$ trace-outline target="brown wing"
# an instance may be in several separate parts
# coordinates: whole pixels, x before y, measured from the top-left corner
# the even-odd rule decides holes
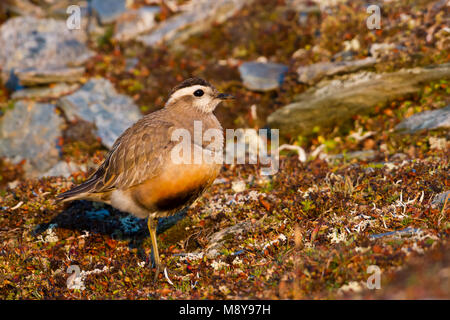
[[[157,175],[162,167],[164,159],[170,150],[173,143],[171,140],[171,132],[173,127],[171,123],[163,120],[151,119],[154,121],[143,121],[130,128],[117,140],[105,161],[98,170],[101,175],[92,192],[101,192],[110,191],[114,189],[124,189],[141,183],[144,181]]]
[[[117,189],[125,189],[139,184],[155,176],[159,173],[168,154],[176,142],[171,141],[171,136],[174,126],[170,121],[160,119],[158,111],[143,118],[125,131],[116,141],[102,164],[92,176],[83,183],[68,191],[59,195],[58,198],[68,200],[87,194],[108,192]]]

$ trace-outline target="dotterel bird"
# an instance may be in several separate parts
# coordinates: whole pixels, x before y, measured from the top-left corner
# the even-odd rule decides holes
[[[124,212],[130,213],[140,218],[148,218],[148,227],[150,234],[154,259],[156,266],[155,280],[162,267],[158,252],[156,235],[157,219],[171,215],[193,203],[212,183],[220,171],[221,163],[208,161],[186,161],[182,163],[173,159],[173,151],[178,142],[171,137],[177,129],[186,130],[191,138],[190,144],[195,151],[223,153],[223,134],[221,125],[213,113],[217,105],[223,100],[232,99],[231,95],[218,92],[211,84],[199,78],[189,78],[173,88],[164,108],[145,116],[124,132],[116,141],[102,164],[86,181],[70,190],[58,195],[57,198],[63,201],[82,199],[104,202]],[[209,142],[194,142],[194,121],[200,121],[202,134],[211,129],[215,129],[219,132],[217,144],[220,147],[216,150],[211,150]],[[192,153],[189,159],[193,160]]]

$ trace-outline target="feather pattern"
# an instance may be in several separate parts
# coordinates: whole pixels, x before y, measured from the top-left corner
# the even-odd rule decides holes
[[[86,193],[103,193],[112,191],[116,189],[125,189],[141,183],[144,181],[157,175],[163,164],[162,160],[167,154],[174,142],[171,141],[171,134],[174,124],[162,118],[166,110],[162,109],[143,118],[127,130],[117,139],[102,165],[83,183],[66,192],[58,195],[57,198],[64,200],[70,200],[77,199],[79,195],[82,199]]]

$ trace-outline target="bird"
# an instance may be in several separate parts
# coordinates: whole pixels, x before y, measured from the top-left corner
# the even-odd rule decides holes
[[[193,161],[195,152],[206,154],[223,154],[223,128],[213,112],[221,101],[235,99],[232,95],[220,92],[207,81],[197,77],[193,77],[183,81],[171,90],[163,108],[144,116],[119,136],[101,164],[87,180],[71,189],[56,196],[57,200],[64,202],[76,200],[88,200],[106,203],[119,210],[133,215],[139,218],[146,218],[151,240],[153,259],[156,267],[155,282],[160,271],[164,269],[159,256],[156,233],[158,218],[168,217],[189,206],[211,185],[218,175],[222,165],[220,161]],[[174,154],[180,143],[173,135],[181,130],[186,133],[189,147],[193,149],[193,153],[183,150],[184,161],[177,160]],[[208,130],[215,130],[214,144],[206,141],[195,139],[195,124],[201,123],[201,134],[205,134]]]

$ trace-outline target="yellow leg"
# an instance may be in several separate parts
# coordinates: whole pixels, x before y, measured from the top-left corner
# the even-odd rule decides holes
[[[150,234],[152,245],[152,250],[154,259],[156,266],[155,278],[153,279],[156,281],[160,271],[161,265],[158,249],[157,242],[156,232],[157,224],[157,220],[153,219],[149,217],[148,220],[148,227]]]

